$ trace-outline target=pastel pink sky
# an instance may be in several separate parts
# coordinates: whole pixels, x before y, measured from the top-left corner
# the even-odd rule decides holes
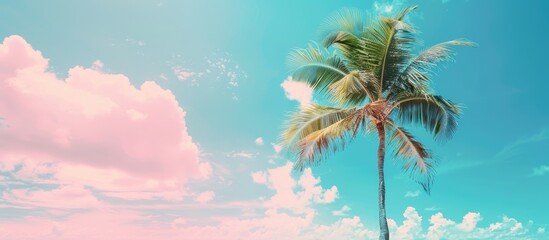
[[[230,191],[246,191],[245,197],[234,199],[240,194],[227,194],[226,188],[229,184],[224,178],[234,173],[229,168],[230,162],[224,166],[210,161],[190,135],[185,122],[186,113],[171,91],[163,88],[152,80],[135,87],[125,75],[103,72],[104,64],[97,60],[91,68],[76,66],[70,69],[66,78],[60,78],[49,69],[48,60],[20,36],[9,36],[0,46],[0,177],[1,186],[8,186],[0,197],[0,208],[22,213],[17,219],[0,219],[0,239],[10,240],[21,239],[299,239],[377,239],[376,226],[367,226],[360,217],[349,213],[353,206],[342,205],[338,201],[344,197],[336,185],[323,185],[320,177],[315,176],[310,168],[296,177],[292,175],[292,163],[279,156],[280,148],[274,145],[271,167],[242,176],[242,183],[254,189],[248,191],[243,187],[232,187]],[[477,223],[482,220],[480,213],[469,212],[459,221],[447,219],[440,212],[430,216],[428,229],[422,227],[423,218],[414,207],[408,207],[403,214],[404,221],[389,220],[391,231],[397,239],[425,238],[430,239],[465,236],[489,237],[508,236],[524,233],[528,226],[508,217],[484,227],[478,227]],[[302,106],[311,102],[312,90],[307,86],[288,79],[282,85],[289,99],[298,100]],[[258,154],[235,150],[232,154],[236,161],[254,161]],[[318,221],[322,208],[335,215],[334,221]],[[259,148],[267,141],[260,137],[249,144]]]

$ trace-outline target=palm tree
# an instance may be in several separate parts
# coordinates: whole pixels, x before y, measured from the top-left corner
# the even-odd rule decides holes
[[[359,10],[345,9],[328,20],[324,33],[323,47],[315,46],[296,50],[290,54],[289,61],[295,68],[292,76],[294,80],[306,82],[317,92],[327,94],[333,106],[325,106],[313,104],[300,110],[292,115],[282,136],[282,143],[299,156],[294,169],[301,170],[307,165],[316,165],[326,158],[327,153],[342,149],[347,142],[357,136],[361,131],[367,134],[376,131],[379,139],[378,153],[380,239],[390,239],[386,217],[384,167],[386,136],[390,147],[394,147],[394,155],[414,180],[421,184],[424,190],[429,193],[433,177],[433,162],[430,152],[404,128],[400,124],[418,124],[424,126],[438,141],[450,138],[455,131],[461,108],[455,103],[433,93],[429,86],[432,72],[438,64],[451,59],[453,54],[449,47],[453,45],[473,46],[473,43],[462,40],[454,40],[435,45],[414,56],[411,51],[416,41],[414,29],[404,21],[405,15],[417,7],[410,7],[402,10],[392,17],[380,17],[365,26]]]

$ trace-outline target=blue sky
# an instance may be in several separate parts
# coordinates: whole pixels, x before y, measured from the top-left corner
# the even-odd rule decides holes
[[[398,1],[336,0],[268,1],[234,0],[173,1],[155,0],[134,2],[126,1],[0,1],[0,35],[2,39],[12,35],[20,36],[49,60],[48,69],[62,79],[68,76],[68,70],[76,66],[100,69],[103,73],[126,75],[135,87],[149,80],[172,92],[185,115],[186,131],[200,151],[199,160],[211,165],[212,173],[205,179],[187,179],[182,185],[187,195],[172,210],[181,210],[188,224],[195,226],[207,225],[215,217],[240,217],[242,211],[263,212],[277,187],[252,181],[251,175],[282,167],[294,160],[283,151],[278,153],[273,149],[289,112],[299,109],[299,102],[288,99],[281,84],[291,74],[285,60],[289,52],[319,38],[319,27],[326,18],[342,7],[354,7],[373,14],[385,14],[402,6],[420,5],[408,20],[418,29],[423,48],[447,40],[466,38],[479,44],[477,48],[458,48],[455,62],[446,64],[434,77],[436,92],[464,105],[464,112],[455,138],[444,144],[438,144],[419,128],[413,131],[438,157],[438,173],[430,196],[422,192],[420,186],[409,180],[391,160],[387,161],[387,215],[401,226],[409,206],[422,216],[422,233],[427,233],[430,217],[438,212],[459,224],[467,213],[479,213],[477,228],[486,228],[509,217],[520,223],[526,232],[519,239],[548,239],[545,229],[549,227],[548,206],[549,160],[545,152],[549,144],[549,109],[543,96],[549,84],[544,73],[547,63],[546,32],[548,3],[541,1],[518,2],[451,0]],[[337,186],[338,199],[326,204],[312,201],[309,207],[315,211],[314,225],[329,225],[346,217],[358,216],[366,229],[377,230],[377,211],[376,138],[362,137],[318,167],[312,168],[312,174],[321,180],[322,192]],[[1,222],[32,217],[55,218],[38,212],[48,206],[17,208],[5,196],[13,189],[44,189],[43,185],[27,181],[25,186],[4,183],[0,188],[3,197],[0,212],[13,213],[0,217]],[[99,201],[114,205],[121,203],[132,206],[153,201],[109,198],[101,194],[102,189],[91,184],[84,184]],[[216,196],[206,201],[213,205],[238,207],[198,207],[185,201],[210,190]],[[161,221],[173,220],[173,216],[157,209],[139,211],[141,215],[154,216]],[[0,174],[11,181],[17,181],[16,170],[3,170]],[[335,216],[331,213],[344,207],[350,208],[346,216]],[[293,172],[291,176],[297,180],[302,173]],[[250,203],[250,207],[242,207],[234,203]],[[74,213],[68,210],[66,217]],[[5,116],[0,107],[0,116]]]

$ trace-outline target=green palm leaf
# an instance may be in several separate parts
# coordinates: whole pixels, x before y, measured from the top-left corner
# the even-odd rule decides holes
[[[398,80],[395,84],[394,89],[392,88],[388,95],[394,94],[394,92],[399,92],[399,89],[408,89],[412,88],[425,89],[425,91],[429,91],[427,83],[430,81],[430,73],[437,67],[438,63],[451,60],[454,54],[451,50],[451,46],[459,45],[466,46],[474,46],[474,43],[462,40],[454,40],[435,45],[416,56],[410,62],[399,75]]]
[[[316,90],[320,91],[324,91],[328,86],[346,76],[350,72],[342,59],[334,54],[330,54],[317,48],[310,46],[309,48],[296,50],[289,55],[289,64],[295,69],[292,76],[294,80],[306,82]]]
[[[338,50],[347,61],[349,66],[359,70],[363,64],[363,58],[357,50],[363,48],[363,43],[361,39],[365,29],[365,22],[363,16],[359,10],[351,8],[345,8],[335,14],[326,20],[321,29],[322,43],[325,48],[333,47]]]
[[[457,128],[457,121],[461,113],[460,106],[440,96],[432,95],[419,95],[411,94],[407,96],[401,94],[402,98],[394,103],[392,111],[396,111],[396,117],[403,123],[414,123],[422,125],[438,139],[448,139],[452,137]]]
[[[373,74],[365,72],[361,72],[356,70],[350,73],[344,77],[340,80],[334,83],[329,87],[329,91],[331,94],[332,100],[342,106],[354,106],[362,103],[366,100],[372,102],[378,99],[378,92],[379,88],[378,81]]]
[[[396,18],[390,18],[380,17],[378,21],[368,28],[364,37],[364,48],[358,50],[362,51],[362,56],[365,56],[366,70],[375,73],[379,80],[381,87],[379,95],[391,85],[395,80],[402,68],[404,63],[410,58],[410,49],[415,40],[412,34],[413,29],[402,20],[407,13],[416,8],[407,8],[397,14]]]
[[[365,24],[364,18],[361,10],[354,8],[345,8],[338,11],[334,14],[326,19],[322,25],[320,31],[322,36],[329,36],[335,34],[344,32],[352,35],[356,37],[360,37],[364,32]]]

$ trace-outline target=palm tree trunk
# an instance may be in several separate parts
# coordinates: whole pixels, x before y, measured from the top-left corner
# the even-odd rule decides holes
[[[385,192],[384,169],[385,145],[385,130],[383,122],[377,122],[376,125],[378,132],[379,139],[378,154],[378,165],[379,187],[379,215],[380,235],[379,240],[389,240],[389,234],[387,221],[386,217],[385,202]]]

